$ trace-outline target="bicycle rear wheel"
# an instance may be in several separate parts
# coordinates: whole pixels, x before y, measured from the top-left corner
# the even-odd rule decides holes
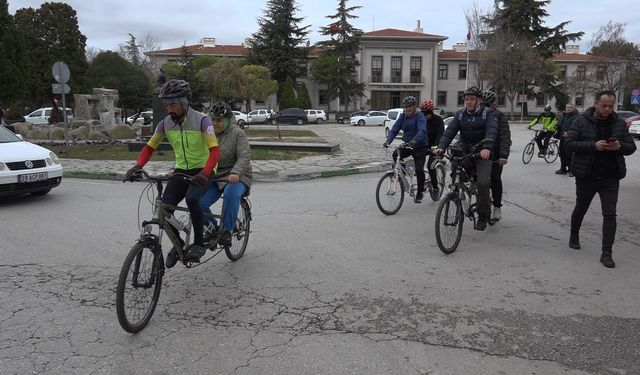
[[[535,149],[534,148],[534,143],[530,141],[525,147],[523,151],[522,160],[524,164],[528,164],[531,160],[534,154]]]
[[[123,264],[119,278],[116,296],[116,308],[119,323],[126,332],[136,333],[145,328],[152,316],[156,307],[160,293],[164,268],[162,254],[155,242],[138,242],[132,247]]]
[[[381,212],[387,215],[392,215],[398,212],[403,203],[405,190],[404,191],[404,186],[400,180],[395,175],[394,171],[389,171],[382,176],[379,181],[376,188],[376,203]]]
[[[447,175],[446,170],[446,166],[443,164],[437,164],[435,168],[436,170],[437,181],[438,181],[437,185],[439,189],[439,193],[436,200],[440,200],[444,192],[446,185],[446,177]]]
[[[236,261],[242,257],[246,249],[248,242],[250,231],[251,213],[249,204],[246,199],[242,199],[240,203],[240,208],[236,224],[232,233],[232,241],[230,246],[224,247],[225,253],[231,261]]]
[[[462,203],[455,194],[448,194],[441,202],[436,212],[435,231],[437,244],[441,251],[446,254],[450,254],[455,251],[461,239],[464,218],[463,216]]]
[[[544,158],[547,163],[553,163],[558,158],[559,154],[558,146],[556,142],[550,142],[547,148],[547,152],[545,153]]]

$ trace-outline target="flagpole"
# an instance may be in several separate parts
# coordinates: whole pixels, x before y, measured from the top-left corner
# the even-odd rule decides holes
[[[467,36],[467,55],[466,66],[465,85],[465,91],[468,87],[468,76],[470,71],[469,62],[469,55],[470,45],[471,33],[469,29]]]

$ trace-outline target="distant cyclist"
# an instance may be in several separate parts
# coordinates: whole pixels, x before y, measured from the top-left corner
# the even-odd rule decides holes
[[[383,143],[383,147],[388,147],[402,129],[403,133],[402,140],[413,149],[400,148],[400,157],[404,158],[412,154],[415,162],[415,171],[417,179],[417,193],[414,199],[415,203],[421,203],[423,197],[425,181],[424,165],[428,151],[428,147],[426,129],[426,120],[423,114],[417,110],[417,99],[411,95],[404,98],[402,103],[404,111],[399,117],[389,133],[387,140]],[[392,158],[396,158],[395,151]]]
[[[507,164],[507,160],[510,152],[510,148],[512,143],[510,130],[508,121],[505,115],[497,109],[496,96],[494,90],[488,90],[483,93],[483,103],[493,109],[497,113],[498,130],[497,140],[492,155],[492,159],[499,162],[492,166],[491,179],[491,190],[493,209],[493,213],[491,218],[491,222],[496,222],[501,220],[501,214],[503,187],[501,175],[503,170],[503,166]]]
[[[204,114],[196,111],[189,106],[189,101],[191,97],[191,91],[188,81],[172,79],[166,82],[161,88],[159,97],[163,100],[168,116],[159,122],[153,135],[139,155],[134,166],[125,174],[125,180],[131,180],[134,176],[150,159],[162,140],[166,137],[174,150],[176,163],[174,171],[192,176],[190,183],[173,176],[167,183],[162,198],[163,204],[176,205],[185,198],[188,207],[194,231],[194,243],[187,250],[187,258],[191,260],[199,260],[206,252],[203,237],[203,213],[198,202],[207,189],[209,178],[217,164],[219,156],[219,150],[217,141],[210,118]],[[165,264],[168,269],[176,264],[178,257],[176,249],[172,248],[167,255]],[[178,237],[179,233],[174,228],[170,227]]]
[[[557,126],[557,121],[554,114],[551,110],[551,105],[547,104],[544,108],[544,112],[539,115],[531,121],[528,127],[531,128],[537,124],[542,122],[542,127],[535,139],[539,149],[538,157],[544,157],[550,140],[556,130]]]
[[[427,134],[428,144],[430,147],[437,146],[444,131],[444,122],[442,118],[434,113],[434,103],[430,98],[421,102],[420,107],[421,111],[425,117],[427,122]],[[436,154],[430,153],[427,163],[429,176],[430,176],[431,188],[431,197],[434,201],[438,198],[439,192],[436,169],[432,168],[433,161],[436,157]]]
[[[490,181],[492,166],[491,153],[497,137],[498,129],[496,112],[482,104],[482,90],[476,86],[471,86],[463,92],[465,107],[456,112],[453,119],[441,137],[436,154],[441,155],[456,135],[460,132],[460,144],[465,152],[470,152],[471,147],[485,140],[481,146],[480,159],[475,160],[475,168],[478,190],[478,220],[474,229],[482,231],[486,229],[491,214]]]

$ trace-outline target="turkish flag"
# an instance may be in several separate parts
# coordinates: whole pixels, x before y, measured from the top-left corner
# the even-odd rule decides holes
[[[332,31],[335,31],[340,29],[340,21],[338,21],[329,25],[329,29]]]

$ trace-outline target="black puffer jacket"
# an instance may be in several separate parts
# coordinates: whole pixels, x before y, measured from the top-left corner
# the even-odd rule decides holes
[[[571,124],[566,137],[566,149],[574,154],[571,169],[576,178],[583,178],[590,177],[592,168],[596,154],[595,143],[597,140],[597,124],[598,120],[594,115],[595,107],[591,107],[576,117]],[[626,164],[623,156],[630,155],[636,151],[636,146],[634,141],[628,130],[625,121],[619,117],[614,113],[610,114],[609,120],[611,124],[611,137],[617,138],[621,147],[616,153],[615,157],[617,164],[617,176],[620,180],[626,176]]]
[[[498,121],[498,132],[497,141],[494,148],[492,155],[492,160],[508,159],[509,154],[511,145],[512,145],[510,128],[505,114],[497,110],[493,110],[497,113]]]
[[[567,113],[565,112],[562,116],[558,124],[558,128],[557,129],[560,133],[561,134],[564,132],[568,131],[570,126],[572,122],[579,113],[575,108],[572,112]]]

